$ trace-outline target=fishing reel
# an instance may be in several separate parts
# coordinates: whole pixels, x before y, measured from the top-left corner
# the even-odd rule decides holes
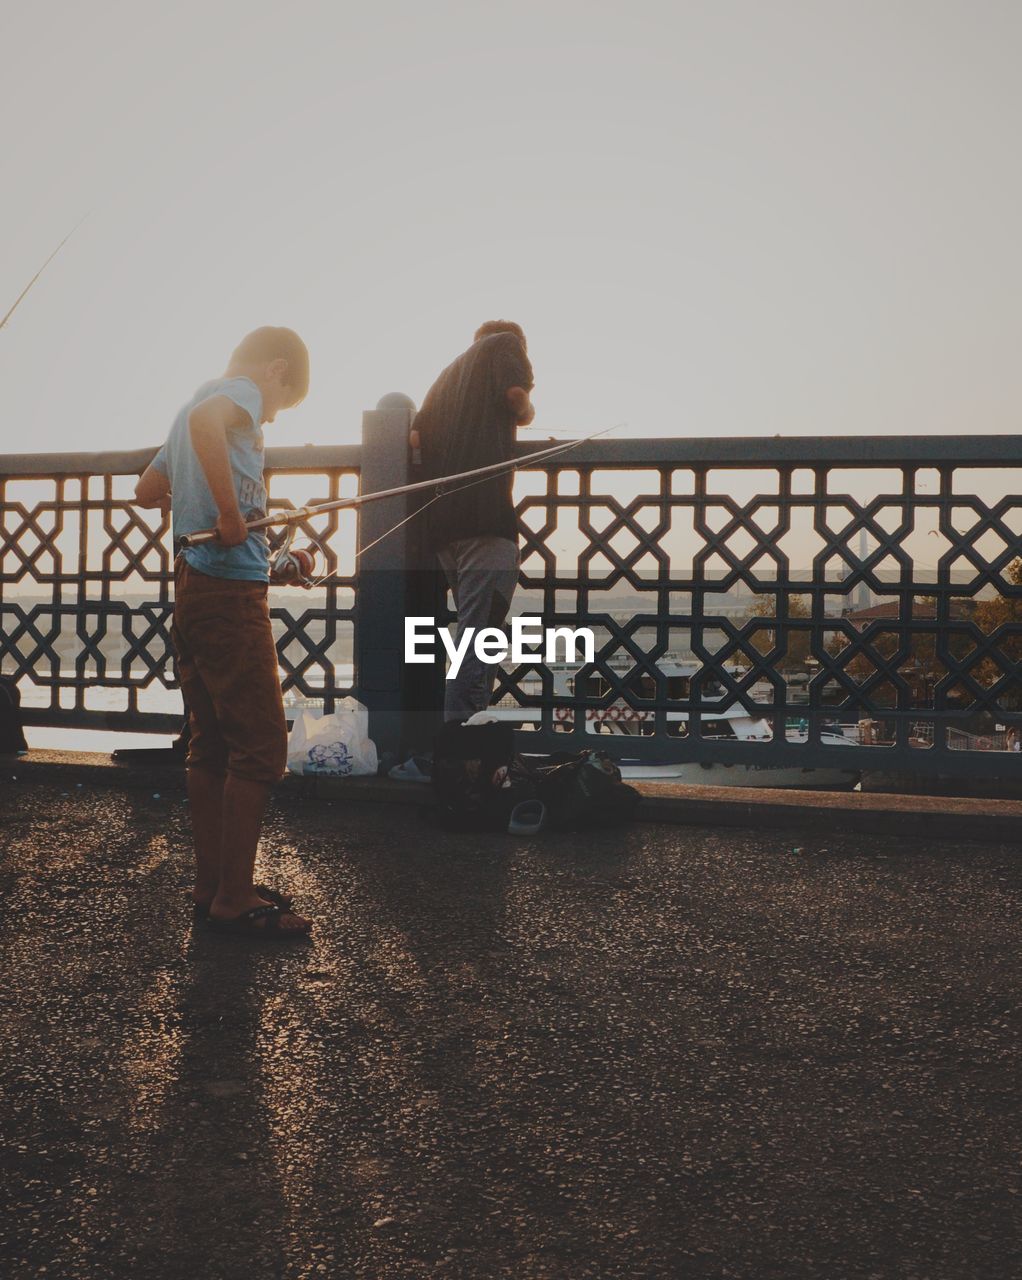
[[[317,553],[321,548],[314,542],[307,540],[292,546],[295,534],[294,526],[288,526],[283,539],[279,546],[274,549],[270,562],[270,577],[272,582],[282,585],[299,586],[308,589],[316,585]]]

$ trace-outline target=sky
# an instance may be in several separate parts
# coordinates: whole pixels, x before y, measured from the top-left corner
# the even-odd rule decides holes
[[[0,2],[0,112],[5,174],[0,262],[0,315],[67,232],[78,228],[0,334],[3,452],[122,449],[158,444],[195,386],[220,372],[241,335],[262,323],[294,326],[310,346],[313,384],[305,404],[269,428],[268,443],[357,442],[363,411],[394,390],[418,401],[484,318],[509,317],[525,326],[536,375],[537,434],[583,434],[617,423],[630,436],[1012,433],[1020,429],[1022,324],[1021,5],[1011,2],[767,0],[544,0],[497,6],[451,0],[363,4],[202,0],[30,4]]]

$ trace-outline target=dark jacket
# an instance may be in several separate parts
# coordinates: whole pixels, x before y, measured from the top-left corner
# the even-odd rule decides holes
[[[512,332],[485,336],[470,347],[442,372],[427,394],[412,426],[419,432],[424,478],[440,477],[513,459],[515,447],[516,414],[507,402],[506,392],[515,385],[531,392],[534,375],[523,344]],[[435,550],[462,538],[492,535],[518,540],[518,527],[512,500],[513,470],[441,497],[424,511],[429,546]]]

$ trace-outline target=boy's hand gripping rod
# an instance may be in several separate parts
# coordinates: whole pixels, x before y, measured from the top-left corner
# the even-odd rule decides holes
[[[548,449],[533,453],[522,459],[512,459],[460,473],[348,498],[327,501],[300,508],[278,512],[248,523],[246,527],[251,531],[282,525],[295,524],[327,511],[360,507],[366,503],[432,489],[438,490],[438,496],[442,496],[444,486],[455,482],[474,481],[509,470],[525,467],[563,453],[616,429],[622,424],[616,424],[581,438],[561,443]],[[176,540],[181,549],[218,540],[215,528],[182,535]]]

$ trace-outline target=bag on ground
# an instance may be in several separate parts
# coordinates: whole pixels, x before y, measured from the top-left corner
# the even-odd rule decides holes
[[[336,703],[335,711],[318,716],[308,711],[300,711],[296,716],[288,740],[288,768],[294,774],[348,777],[376,775],[378,768],[377,748],[368,735],[368,710],[354,698],[348,697]]]
[[[623,782],[618,766],[602,751],[584,750],[576,754],[553,757],[543,765],[527,761],[515,753],[513,729],[507,723],[447,725],[435,739],[432,784],[436,805],[433,818],[447,828],[461,830],[507,830],[512,810],[526,800],[540,800],[544,809],[543,824],[553,829],[574,830],[621,825],[634,817],[641,795]]]
[[[603,751],[583,750],[577,754],[532,769],[532,776],[538,797],[546,807],[549,826],[562,829],[581,829],[620,825],[632,819],[641,798],[638,791],[623,782],[619,768]]]
[[[440,825],[457,830],[506,830],[511,809],[522,799],[531,798],[535,793],[520,777],[515,765],[513,728],[504,722],[466,725],[452,723],[445,726],[435,739],[431,783],[436,805],[433,816]]]

